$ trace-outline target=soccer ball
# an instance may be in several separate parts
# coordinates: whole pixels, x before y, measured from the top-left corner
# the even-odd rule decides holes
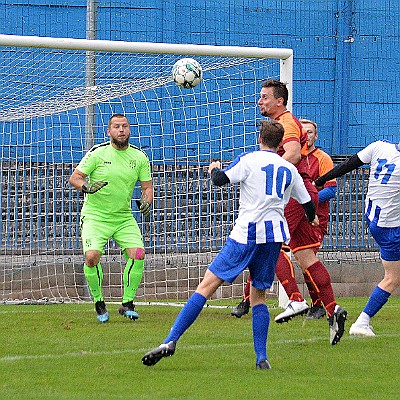
[[[191,58],[182,58],[177,61],[174,65],[172,69],[172,76],[175,83],[180,87],[188,89],[194,87],[199,84],[202,78],[202,69],[199,63],[195,60]]]

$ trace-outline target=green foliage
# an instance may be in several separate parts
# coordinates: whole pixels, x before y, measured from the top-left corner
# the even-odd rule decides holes
[[[117,304],[109,304],[110,320],[107,324],[98,324],[92,304],[71,304],[44,306],[22,306],[8,305],[0,306],[0,399],[55,399],[59,400],[90,399],[250,399],[254,398],[319,399],[364,399],[376,397],[382,399],[398,399],[397,377],[400,352],[400,298],[394,296],[372,321],[377,334],[376,338],[353,338],[346,333],[338,345],[330,346],[327,320],[308,321],[301,317],[281,325],[271,322],[268,349],[272,370],[256,371],[251,332],[251,313],[240,319],[231,317],[229,308],[207,308],[179,342],[174,357],[162,360],[154,367],[143,366],[140,361],[143,354],[163,341],[180,309],[176,307],[154,306],[136,306],[141,318],[134,322],[119,316]],[[366,303],[366,298],[346,299],[339,302],[350,312],[346,332]],[[270,301],[271,319],[280,312]]]

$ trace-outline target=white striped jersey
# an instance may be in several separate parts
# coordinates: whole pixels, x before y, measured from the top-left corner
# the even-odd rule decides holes
[[[295,166],[285,160],[274,152],[266,150],[253,151],[255,152],[244,153],[236,158],[224,171],[231,183],[240,183],[239,213],[229,237],[240,243],[245,244],[249,243],[288,242],[290,238],[287,223],[284,216],[284,208],[291,196],[302,204],[311,200],[302,180]]]
[[[365,207],[366,216],[371,222],[373,221],[380,227],[400,227],[400,151],[397,144],[390,143],[386,141],[375,141],[356,154],[363,163],[368,163],[371,165],[369,181]]]

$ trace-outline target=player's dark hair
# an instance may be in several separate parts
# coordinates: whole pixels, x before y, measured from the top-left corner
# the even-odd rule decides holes
[[[277,99],[281,97],[283,98],[283,105],[286,106],[288,101],[288,90],[285,83],[281,82],[282,81],[274,80],[270,79],[263,82],[262,85],[263,88],[273,88],[273,94],[275,99]]]
[[[273,149],[277,149],[279,147],[284,135],[284,129],[282,125],[278,121],[272,120],[262,120],[260,124],[260,135],[261,143],[266,146]]]
[[[108,128],[111,128],[111,122],[113,118],[126,118],[128,120],[128,124],[129,122],[128,118],[123,114],[117,113],[115,114],[113,114],[110,118],[108,122]]]

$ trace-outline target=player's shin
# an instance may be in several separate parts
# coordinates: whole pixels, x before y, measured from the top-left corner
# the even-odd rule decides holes
[[[90,291],[95,302],[103,300],[102,291],[103,271],[100,263],[93,267],[89,267],[84,263],[84,274],[86,278]]]
[[[314,306],[322,306],[322,302],[319,296],[318,290],[315,287],[309,275],[310,274],[308,274],[304,272],[303,274],[304,280],[306,284],[311,298],[312,304]]]
[[[304,301],[297,283],[295,277],[294,268],[292,263],[288,256],[281,250],[276,266],[275,273],[282,285],[290,300],[300,302]]]
[[[133,300],[136,294],[136,292],[141,282],[143,274],[144,266],[144,259],[132,260],[134,259],[129,259],[126,264],[123,275],[124,290],[123,297],[123,303],[125,303]]]
[[[254,348],[256,355],[256,364],[259,364],[263,360],[267,360],[267,352],[266,350],[268,334],[270,320],[270,316],[268,308],[265,304],[258,304],[253,307],[252,316],[252,326],[253,334]]]
[[[182,335],[192,324],[195,321],[202,310],[205,304],[207,299],[201,293],[194,292],[178,315],[164,343],[169,343],[170,341],[177,342]]]
[[[324,265],[319,261],[317,261],[306,269],[305,273],[309,275],[309,277],[318,293],[321,300],[326,309],[328,316],[332,315],[335,309],[337,303],[336,302],[331,283],[331,279],[329,273]]]

